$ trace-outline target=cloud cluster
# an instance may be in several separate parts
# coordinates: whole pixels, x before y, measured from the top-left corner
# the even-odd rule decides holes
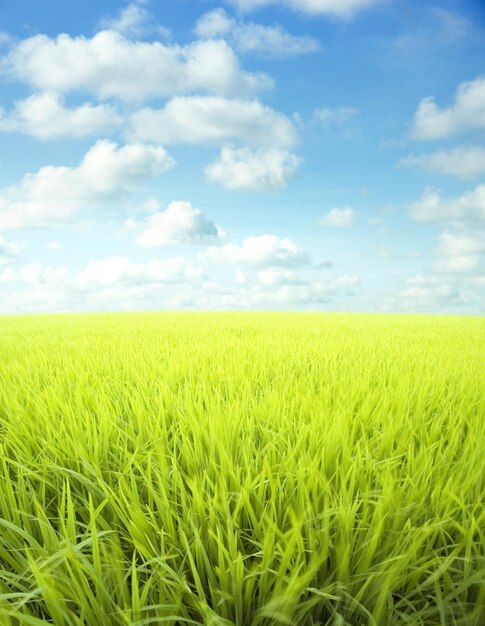
[[[343,19],[348,19],[361,10],[380,3],[383,0],[226,0],[231,4],[235,6],[243,12],[248,12],[268,6],[283,6],[296,11],[306,13],[312,15],[326,15],[332,17]]]
[[[210,247],[201,255],[203,260],[221,264],[233,264],[266,267],[301,267],[307,265],[310,261],[309,257],[299,246],[289,239],[282,239],[274,235],[268,234],[246,238],[240,245],[230,243],[220,247]]]
[[[301,158],[289,151],[298,141],[297,129],[289,118],[261,102],[256,96],[257,92],[272,86],[272,80],[263,73],[244,71],[234,50],[259,51],[276,55],[309,52],[318,48],[318,43],[309,37],[294,37],[279,27],[264,26],[231,18],[221,9],[204,14],[195,28],[201,39],[182,45],[170,42],[136,40],[149,30],[151,16],[141,2],[134,2],[121,10],[117,17],[103,19],[102,30],[90,37],[61,34],[56,37],[37,35],[12,43],[9,52],[0,58],[0,74],[12,80],[23,82],[34,89],[32,95],[15,103],[9,112],[0,109],[0,131],[24,133],[39,139],[50,139],[63,137],[80,138],[101,134],[120,133],[127,142],[167,145],[180,144],[197,144],[221,147],[222,151],[219,158],[208,166],[205,173],[209,180],[232,189],[240,188],[260,190],[283,186],[296,171],[301,162]],[[53,206],[50,214],[71,214],[72,198],[63,211]],[[0,202],[0,211],[6,214],[8,202],[3,198]],[[100,102],[79,103],[79,98],[87,96]],[[17,221],[21,222],[26,207],[21,207]],[[163,106],[152,102],[163,98]],[[227,147],[229,142],[237,148]]]
[[[233,19],[224,10],[219,8],[206,13],[200,17],[196,25],[195,32],[200,38],[223,38],[231,42],[235,49],[242,53],[252,53],[270,55],[277,57],[293,56],[303,54],[316,52],[320,50],[320,43],[314,38],[307,36],[296,36],[289,33],[279,25],[269,26]]]
[[[453,232],[445,231],[440,235],[434,268],[435,271],[441,273],[472,273],[483,268],[483,263],[485,251],[485,231],[463,232]]]
[[[480,297],[480,290],[485,280],[485,185],[479,185],[457,197],[444,199],[439,191],[427,187],[420,199],[410,205],[411,217],[419,221],[432,222],[447,225],[439,235],[434,252],[434,258],[427,274],[416,276],[408,280],[408,287],[401,293],[405,307],[414,310],[447,312],[457,306],[466,311],[483,311],[483,297]]]
[[[320,225],[334,227],[348,227],[354,224],[356,217],[355,210],[349,207],[343,208],[333,208],[320,218],[319,218],[318,222]]]
[[[224,232],[222,228],[208,219],[201,210],[192,206],[190,202],[184,201],[172,201],[164,211],[159,211],[146,218],[141,227],[142,229],[135,240],[138,245],[145,247],[155,247],[170,244],[208,244],[218,242],[224,238]]]
[[[92,38],[72,37],[64,33],[53,39],[40,34],[21,41],[0,61],[0,71],[8,77],[25,83],[37,90],[63,94],[74,92],[88,93],[100,99],[115,98],[127,101],[138,102],[151,98],[164,98],[185,93],[202,92],[226,96],[231,95],[249,94],[272,86],[272,80],[260,73],[249,73],[242,70],[237,57],[231,47],[224,40],[201,40],[184,46],[154,42],[134,41],[113,30],[97,32]]]
[[[160,34],[167,36],[169,33],[167,29],[159,26],[154,26],[153,22],[153,18],[149,11],[143,6],[141,1],[136,1],[121,9],[117,17],[107,17],[101,20],[100,25],[102,29],[116,31],[129,37],[141,37],[147,32],[155,30]]]
[[[29,263],[17,269],[8,268],[0,273],[0,283],[6,284],[9,283],[22,283],[30,287],[34,286],[38,287],[42,286],[57,287],[63,284],[68,275],[68,269],[64,266],[45,266],[39,263]]]
[[[297,140],[296,130],[288,118],[256,100],[229,99],[219,97],[182,96],[171,99],[162,109],[144,108],[131,115],[129,135],[131,139],[141,141],[153,141],[167,145],[180,143],[217,145],[221,142],[238,141],[252,145],[287,147],[295,144]]]
[[[0,235],[0,263],[4,262],[9,260],[17,254],[19,247],[15,244],[11,243],[7,241]]]
[[[463,179],[473,179],[485,174],[485,148],[478,146],[461,146],[448,150],[439,150],[431,153],[418,155],[418,156],[411,155],[401,160],[400,164],[406,166],[413,166],[436,172],[445,175],[451,175]]]
[[[484,223],[485,219],[485,184],[476,186],[474,190],[468,191],[457,197],[449,199],[444,199],[439,191],[430,187],[426,188],[421,197],[409,205],[410,213],[413,218],[419,221],[425,222],[429,221],[446,222],[458,225]]]
[[[83,206],[111,200],[120,200],[128,193],[134,190],[139,183],[159,175],[172,167],[174,161],[163,147],[139,144],[130,144],[119,147],[116,143],[100,140],[87,152],[78,167],[64,167],[44,166],[34,174],[26,174],[18,186],[8,187],[0,190],[0,230],[45,226],[61,222],[75,213]]]
[[[406,281],[407,285],[399,294],[401,301],[400,306],[405,309],[428,311],[446,311],[450,305],[460,300],[460,291],[456,285],[433,275],[425,275],[419,274],[410,278]]]
[[[174,283],[198,280],[204,275],[201,268],[191,263],[185,257],[174,257],[166,260],[154,259],[146,263],[133,263],[126,257],[114,257],[106,259],[90,261],[85,268],[74,276],[74,284],[81,288],[90,288],[94,286],[135,285],[146,283]]]
[[[247,148],[236,149],[229,147],[225,147],[217,160],[210,164],[205,170],[205,175],[208,180],[220,184],[228,189],[235,189],[262,190],[273,189],[285,186],[289,180],[296,172],[302,161],[300,157],[286,150],[275,149],[259,150],[254,151]]]
[[[105,134],[112,129],[119,127],[122,123],[122,117],[118,114],[113,106],[104,104],[99,105],[87,104],[71,108],[66,107],[61,96],[47,92],[41,92],[16,102],[13,111],[8,114],[0,112],[0,131],[24,133],[40,139],[47,139],[61,137],[70,137],[79,138],[99,134]]]
[[[46,266],[31,263],[16,270],[0,270],[0,313],[24,312],[102,310],[126,310],[154,308],[159,309],[173,308],[180,309],[190,308],[221,309],[320,308],[325,305],[346,302],[356,294],[361,280],[356,275],[344,275],[331,279],[308,281],[297,279],[289,272],[271,276],[266,272],[259,272],[255,281],[225,284],[209,279],[200,268],[179,257],[162,260],[156,259],[143,263],[136,263],[125,257],[110,257],[89,262],[81,271],[73,272],[64,267]],[[2,291],[10,285],[16,286],[14,291]]]
[[[413,135],[416,139],[427,140],[434,140],[444,138],[464,132],[476,129],[485,129],[485,77],[480,77],[475,80],[461,83],[458,87],[453,105],[447,108],[440,108],[433,97],[425,97],[420,103],[414,116]]]

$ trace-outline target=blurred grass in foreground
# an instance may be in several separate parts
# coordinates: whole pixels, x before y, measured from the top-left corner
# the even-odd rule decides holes
[[[485,529],[483,466],[485,420],[483,366],[485,322],[480,318],[319,314],[161,313],[0,318],[0,625],[7,626],[46,624],[88,626],[168,624],[248,625],[480,625],[484,623]]]

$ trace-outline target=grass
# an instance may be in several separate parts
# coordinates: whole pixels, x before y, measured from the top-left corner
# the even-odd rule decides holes
[[[485,529],[483,455],[485,437],[483,360],[484,320],[479,318],[308,314],[166,314],[0,317],[0,625],[5,626],[82,626],[167,624],[248,625],[484,625]]]

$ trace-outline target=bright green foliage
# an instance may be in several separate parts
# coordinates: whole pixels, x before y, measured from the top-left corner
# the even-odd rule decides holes
[[[483,468],[484,436],[484,319],[366,315],[169,313],[0,318],[0,625],[5,626],[91,626],[168,624],[249,625],[420,626],[484,625],[485,525]]]

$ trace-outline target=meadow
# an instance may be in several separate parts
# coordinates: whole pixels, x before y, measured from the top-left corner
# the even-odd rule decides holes
[[[0,317],[0,625],[9,626],[209,625],[474,626],[485,624],[485,526],[483,453],[485,449],[484,318],[470,317],[281,313],[147,313]]]

